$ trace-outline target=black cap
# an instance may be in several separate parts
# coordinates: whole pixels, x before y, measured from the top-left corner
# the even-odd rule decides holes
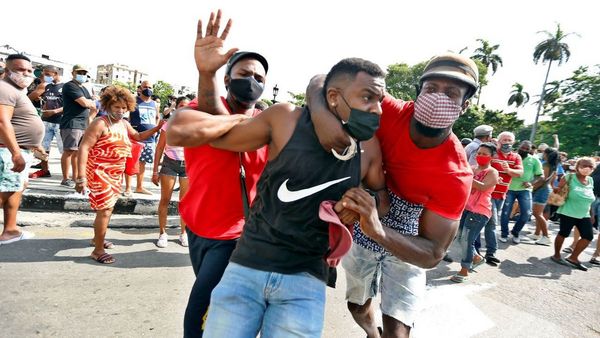
[[[266,59],[261,55],[255,52],[241,51],[242,52],[237,52],[229,59],[227,63],[226,74],[230,75],[232,67],[233,67],[235,63],[236,63],[242,59],[251,58],[249,59],[254,59],[258,61],[262,64],[264,68],[266,74],[268,71],[268,63]]]

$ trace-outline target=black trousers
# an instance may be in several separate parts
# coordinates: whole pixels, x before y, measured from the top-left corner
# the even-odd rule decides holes
[[[210,296],[213,290],[219,282],[229,262],[230,257],[237,243],[237,240],[217,240],[209,239],[198,236],[188,229],[187,231],[190,257],[196,278],[190,294],[184,318],[184,337],[202,337],[208,309],[210,302]]]

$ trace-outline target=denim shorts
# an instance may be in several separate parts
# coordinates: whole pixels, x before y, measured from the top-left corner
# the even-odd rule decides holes
[[[31,151],[22,149],[21,153],[25,161],[25,168],[20,172],[16,172],[12,171],[13,165],[11,152],[6,147],[0,147],[0,192],[18,192],[24,190],[25,186],[28,181],[29,168],[33,160],[33,157]]]
[[[178,177],[183,178],[187,177],[185,169],[185,161],[174,160],[164,154],[162,161],[162,165],[159,174],[161,175]]]
[[[546,185],[532,192],[532,203],[535,204],[539,204],[543,205],[546,204],[550,193],[550,188]]]
[[[85,131],[82,129],[60,129],[60,135],[62,142],[64,150],[74,151],[78,150],[81,141],[83,137]]]
[[[345,270],[347,283],[346,300],[355,304],[364,305],[368,299],[374,298],[379,290],[381,294],[381,310],[383,314],[390,316],[410,327],[414,327],[414,321],[421,308],[426,286],[426,275],[425,270],[413,265],[404,262],[393,256],[375,252],[364,248],[359,245],[353,244],[352,248],[342,261],[342,265]]]

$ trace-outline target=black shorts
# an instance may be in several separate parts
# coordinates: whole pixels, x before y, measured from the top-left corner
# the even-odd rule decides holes
[[[160,175],[171,176],[175,177],[186,178],[187,176],[185,169],[185,161],[174,160],[164,154],[162,161],[162,165],[159,173]]]
[[[593,231],[590,217],[580,218],[575,218],[560,214],[560,226],[559,235],[568,238],[574,225],[579,230],[581,237],[586,240],[593,241]]]

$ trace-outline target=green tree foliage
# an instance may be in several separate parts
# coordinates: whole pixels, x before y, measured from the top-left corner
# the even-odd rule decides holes
[[[299,93],[297,94],[290,91],[288,91],[288,93],[291,97],[292,98],[289,102],[297,106],[303,106],[306,104],[306,100],[305,93]]]
[[[137,88],[136,87],[133,83],[129,82],[129,83],[120,82],[120,81],[113,80],[112,85],[128,89],[131,93],[135,93]]]
[[[592,71],[585,67],[581,67],[569,78],[562,81],[560,87],[561,97],[552,104],[552,118],[553,118],[551,134],[555,133],[559,135],[561,144],[561,150],[567,151],[571,155],[576,155],[580,156],[593,154],[599,150],[600,132],[600,67],[596,66]]]
[[[530,140],[533,140],[535,137],[539,116],[542,112],[543,102],[545,98],[546,88],[551,67],[553,62],[557,61],[559,65],[569,60],[571,53],[568,45],[563,40],[568,36],[575,33],[566,33],[561,29],[560,24],[557,24],[556,32],[543,31],[538,33],[543,33],[546,35],[546,39],[537,44],[534,50],[533,57],[534,64],[537,64],[540,60],[544,63],[548,62],[548,66],[539,101],[535,119],[530,136]]]
[[[485,106],[481,107],[474,105],[469,107],[465,113],[456,121],[453,127],[453,132],[460,138],[466,137],[473,138],[473,129],[478,126],[484,124],[491,125],[494,129],[494,135],[496,135],[503,131],[508,131],[517,132],[523,128],[524,124],[523,120],[518,119],[516,112],[506,113],[500,110],[494,110],[485,108]]]
[[[510,106],[514,104],[516,108],[518,108],[525,105],[530,100],[530,96],[529,93],[524,91],[524,89],[523,85],[519,83],[515,83],[514,85],[513,83],[513,89],[510,96],[508,101],[508,105]]]
[[[499,44],[493,45],[490,44],[489,41],[482,39],[477,39],[477,41],[481,43],[481,47],[476,48],[472,57],[475,60],[479,61],[484,66],[486,71],[486,76],[491,66],[492,71],[492,75],[495,74],[498,68],[504,65],[501,57],[495,52],[499,49]],[[482,88],[486,85],[488,81],[481,81],[482,77],[485,80],[486,78],[485,76],[481,77],[481,67],[479,67],[480,72],[480,84],[477,97],[477,104],[479,104]]]
[[[159,97],[161,102],[160,112],[162,112],[166,107],[166,105],[168,101],[168,96],[172,96],[174,94],[174,90],[171,84],[168,83],[161,80],[160,80],[153,84],[153,93]]]
[[[386,84],[386,89],[388,93],[397,98],[408,101],[416,99],[416,85],[418,84],[420,76],[422,75],[427,62],[421,62],[415,65],[410,66],[404,63],[393,64],[387,67]]]

